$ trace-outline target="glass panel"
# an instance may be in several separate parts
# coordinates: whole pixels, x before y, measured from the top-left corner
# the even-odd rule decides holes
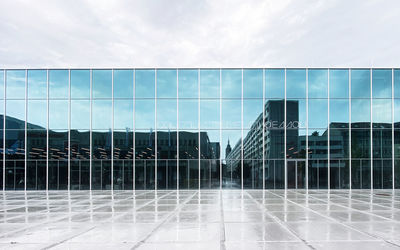
[[[4,102],[5,102],[4,100],[0,100],[0,129],[4,129],[4,126],[3,121],[5,120],[3,120],[5,116],[3,115],[5,115],[4,112]]]
[[[198,129],[198,108],[199,103],[197,99],[178,99],[179,105],[179,119],[178,124],[179,122],[179,127],[181,130],[188,129]]]
[[[400,98],[400,69],[395,69],[394,72],[394,98]]]
[[[49,128],[50,130],[55,129],[68,129],[68,101],[66,100],[49,100]]]
[[[155,96],[155,71],[153,70],[136,70],[135,73],[135,94],[136,98],[154,98]]]
[[[133,118],[133,100],[119,100],[115,99],[114,102],[114,129],[125,129],[132,130],[133,128],[134,123]]]
[[[241,100],[222,100],[222,128],[235,129],[241,129]]]
[[[329,74],[330,74],[329,79],[329,94],[330,98],[348,98],[349,96],[349,70],[345,69],[330,69]]]
[[[4,149],[4,145],[3,141],[4,137],[4,130],[2,129],[0,129],[0,155],[1,159],[0,172],[0,186],[3,187],[3,172],[4,158],[3,158],[5,150]]]
[[[265,159],[283,159],[285,158],[284,149],[284,129],[266,129],[265,134],[265,151],[264,155]]]
[[[328,70],[324,69],[310,69],[308,72],[308,97],[311,98],[327,98],[328,96]]]
[[[178,69],[179,79],[179,90],[178,88],[179,94],[179,98],[198,98],[198,92],[199,88],[198,83],[198,70],[190,70],[180,69],[179,71]]]
[[[179,188],[181,189],[194,188],[198,188],[198,173],[199,163],[198,159],[199,145],[199,132],[194,132],[188,131],[184,132],[180,131],[179,134]],[[205,149],[209,149],[209,141],[202,140],[202,147]],[[202,136],[203,140],[206,137]]]
[[[28,129],[46,129],[47,127],[47,101],[45,100],[29,100],[28,102],[28,106],[27,115],[28,121],[27,119],[28,124],[27,125]]]
[[[27,186],[27,190],[42,190],[46,189],[46,159],[47,141],[46,143],[47,131],[45,130],[28,130],[27,133]]]
[[[284,92],[285,90],[285,70],[281,69],[266,69],[265,72],[265,98],[284,98],[285,94]]]
[[[286,122],[287,128],[305,128],[307,124],[306,121],[307,121],[306,112],[306,100],[304,99],[300,99],[296,100],[288,100],[286,103],[287,107],[286,108],[286,115],[287,119]],[[316,100],[309,100],[309,102],[316,102]],[[325,115],[327,115],[326,112]],[[311,118],[313,118],[312,115]],[[309,108],[310,110],[310,105]],[[324,107],[319,107],[322,108]],[[323,111],[318,111],[321,112]]]
[[[218,70],[201,70],[200,73],[200,97],[203,98],[219,98],[220,96],[220,71]]]
[[[112,125],[112,104],[111,100],[93,100],[92,113],[92,128],[95,129],[111,129]]]
[[[104,131],[93,131],[92,134],[92,189],[97,190],[107,190],[111,189],[111,135],[111,131],[102,130]]]
[[[222,175],[223,179],[222,186],[225,188],[241,188],[242,163],[242,147],[241,130],[221,130],[222,138],[222,171]]]
[[[114,70],[114,82],[113,80],[114,88],[114,98],[133,98],[133,81],[134,83],[133,77],[134,73],[133,70]]]
[[[57,131],[49,131],[49,189],[59,190],[62,189],[67,189],[68,183],[68,132],[64,130],[59,130]]]
[[[71,100],[71,129],[89,129],[90,127],[90,101],[88,100]]]
[[[5,135],[5,151],[6,155],[5,170],[5,190],[24,190],[25,169],[24,165],[25,151],[25,130],[11,130],[7,129]],[[18,126],[13,126],[16,128]]]
[[[373,187],[378,189],[387,188],[392,188],[392,162],[391,164],[392,158],[392,129],[380,129],[374,128],[373,131]]]
[[[327,128],[328,126],[328,103],[326,99],[310,99],[308,104],[309,110],[308,115],[309,113],[309,119],[308,124],[310,128]]]
[[[146,189],[150,190],[155,188],[155,163],[153,159],[155,158],[155,134],[152,130],[148,131],[144,131],[136,130],[135,133],[135,184],[136,189]]]
[[[6,128],[9,129],[24,129],[25,115],[25,101],[23,100],[6,100]]]
[[[201,100],[200,103],[200,127],[203,129],[219,129],[220,127],[220,104],[219,100]]]
[[[25,70],[7,70],[6,73],[6,98],[11,99],[25,99],[25,81],[26,79],[25,74]]]
[[[263,70],[261,69],[247,69],[243,70],[243,98],[263,98]]]
[[[93,93],[93,98],[112,98],[112,71],[110,70],[93,70],[93,87],[92,85]]]
[[[4,70],[0,70],[0,99],[4,99]]]
[[[330,137],[329,141],[330,145],[330,184],[332,189],[339,188],[349,188],[349,129],[334,129],[330,128]]]
[[[157,129],[176,129],[177,125],[177,100],[175,99],[158,99],[157,102]]]
[[[158,70],[157,73],[157,97],[160,98],[176,98],[177,94],[177,71],[175,70]]]
[[[90,97],[90,71],[88,70],[71,70],[71,98],[85,98],[89,99]]]
[[[392,96],[392,70],[386,69],[374,69],[372,72],[372,98],[391,98]]]
[[[380,126],[379,127],[391,128],[392,126],[392,106],[391,99],[373,99],[372,102],[372,118],[374,127]]]
[[[285,127],[284,120],[284,101],[282,100],[266,100],[265,109],[265,128],[268,129],[280,129]],[[291,109],[294,110],[294,115],[296,115],[297,111],[296,109]]]
[[[349,124],[349,103],[348,99],[330,99],[330,107],[329,111],[330,127],[333,128],[348,128]]]
[[[286,73],[286,94],[287,98],[306,98],[306,71],[302,69],[288,69]]]
[[[157,167],[157,181],[158,185],[157,187],[161,189],[165,189],[170,188],[174,186],[176,187],[176,169],[177,165],[176,161],[168,160],[167,159],[177,159],[177,133],[169,131],[157,131],[157,154],[159,161]]]
[[[352,69],[351,74],[351,97],[354,98],[370,98],[370,70],[368,69]]]
[[[371,156],[370,154],[371,138],[370,129],[351,129],[351,147],[352,169],[352,188],[370,188],[371,183],[370,182],[370,172],[371,168],[370,161]]]
[[[47,97],[47,74],[46,70],[28,70],[28,99],[46,99]]]
[[[352,99],[351,102],[351,123],[352,128],[366,128],[370,127],[370,100],[366,99]]]
[[[285,163],[284,165],[285,160],[278,160],[274,159],[272,160],[266,160],[264,161],[265,167],[265,187],[268,189],[282,189],[285,187],[284,180],[285,180],[284,173]]]
[[[54,98],[54,99],[58,98],[63,99],[67,99],[69,96],[69,74],[68,70],[49,70],[49,97],[50,99]]]
[[[221,75],[222,78],[221,83],[222,93],[222,98],[241,98],[242,94],[242,71],[240,70],[234,69],[231,70],[222,70]]]
[[[308,155],[309,161],[308,172],[309,174],[308,178],[309,184],[309,188],[318,189],[323,189],[328,188],[328,141],[327,134],[324,130],[320,130],[310,129],[308,137]]]
[[[129,190],[133,189],[133,132],[128,130],[114,130],[114,148],[113,165],[114,171],[113,176],[114,180],[113,181],[115,190]]]
[[[70,160],[71,176],[71,190],[88,190],[90,186],[89,184],[90,176],[90,160],[89,162],[90,156],[90,135],[89,131],[83,131],[71,130],[70,134],[71,146]]]
[[[286,132],[286,136],[287,158],[300,159],[305,159],[306,157],[306,143],[305,145],[306,139],[306,130],[304,129],[296,129],[288,128]]]
[[[263,113],[262,109],[263,105],[263,100],[261,99],[244,99],[243,102],[243,128],[245,128],[260,127],[262,132],[262,123]]]
[[[394,183],[395,188],[400,188],[400,131],[399,129],[395,129],[394,132],[394,147],[395,145],[394,154],[394,168],[395,185]]]
[[[392,100],[394,101],[394,127],[396,128],[400,128],[400,99],[396,99]]]
[[[150,99],[148,100],[144,100],[136,99],[135,102],[135,128],[138,129],[154,129],[155,123],[155,101]]]

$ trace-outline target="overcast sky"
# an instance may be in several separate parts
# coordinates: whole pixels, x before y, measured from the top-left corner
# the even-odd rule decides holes
[[[193,0],[119,1],[97,0],[76,1],[54,0],[0,0],[0,68],[9,67],[203,67],[368,67],[400,67],[400,0],[303,0],[251,0],[207,1]]]

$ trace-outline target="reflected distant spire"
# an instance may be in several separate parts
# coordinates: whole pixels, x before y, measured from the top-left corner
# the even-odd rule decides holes
[[[225,154],[225,158],[229,155],[232,150],[230,144],[229,139],[228,137],[228,141]]]

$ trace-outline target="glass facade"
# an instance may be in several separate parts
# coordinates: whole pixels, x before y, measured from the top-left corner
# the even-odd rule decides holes
[[[240,69],[211,69],[8,69],[0,70],[0,128],[1,175],[0,184],[3,190],[111,190],[212,189],[384,189],[400,188],[400,69],[332,69],[324,68]]]

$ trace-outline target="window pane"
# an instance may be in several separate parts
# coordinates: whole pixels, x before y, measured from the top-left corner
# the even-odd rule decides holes
[[[151,129],[154,129],[155,125],[155,104],[154,100],[144,100],[136,99],[135,102],[135,128],[138,129],[147,129],[147,131]]]
[[[198,100],[194,99],[179,99],[179,129],[183,130],[186,129],[198,129],[198,104],[199,106]]]
[[[309,110],[308,115],[309,113],[309,119],[308,124],[309,128],[327,128],[328,126],[328,103],[326,99],[310,99],[308,105]]]
[[[133,70],[114,70],[114,83],[113,81],[114,87],[114,98],[133,98],[133,76],[134,74]]]
[[[392,70],[386,69],[374,69],[372,72],[373,79],[372,80],[372,98],[391,98],[392,96]]]
[[[253,127],[255,128],[260,126],[260,127],[264,126],[262,124],[263,111],[262,110],[263,104],[263,100],[261,99],[244,99],[243,102],[243,128],[249,128]]]
[[[220,127],[220,104],[219,100],[201,100],[200,103],[200,127],[203,129],[219,129]]]
[[[49,98],[58,98],[67,99],[69,96],[69,74],[68,70],[49,70]]]
[[[179,98],[198,98],[198,70],[188,70],[182,69],[184,70],[178,70],[179,78]]]
[[[396,69],[395,71],[394,69],[394,97],[396,98],[400,98],[400,69]]]
[[[241,98],[242,90],[242,82],[242,74],[241,76],[242,70],[238,70],[234,69],[236,70],[222,70],[221,75],[222,79],[221,82],[222,94],[222,98]]]
[[[154,98],[155,94],[155,71],[153,70],[136,70],[135,73],[135,94],[136,98]]]
[[[111,98],[112,96],[112,71],[110,70],[93,70],[93,98]]]
[[[133,120],[133,114],[134,116],[133,109],[133,100],[114,100],[114,129],[127,129],[132,130],[133,128],[134,121]]]
[[[263,70],[261,69],[245,69],[243,72],[243,98],[263,98]]]
[[[329,112],[330,124],[331,127],[342,127],[340,126],[348,127],[349,117],[349,103],[348,99],[330,99],[330,108]]]
[[[373,99],[372,102],[372,120],[375,126],[378,126],[377,122],[378,124],[379,122],[379,127],[384,127],[391,128],[392,116],[392,104],[390,99]]]
[[[370,98],[370,70],[368,69],[353,69],[351,72],[351,97],[354,98]]]
[[[94,100],[92,105],[92,129],[111,129],[112,125],[112,105],[111,100]]]
[[[90,97],[90,71],[88,70],[71,70],[71,98],[85,98],[89,99]]]
[[[349,71],[344,69],[332,69],[330,70],[329,83],[329,94],[330,98],[348,98],[349,96]]]
[[[218,70],[201,70],[200,73],[200,97],[203,98],[219,98],[220,96],[220,71]]]
[[[90,127],[90,101],[86,100],[71,100],[71,130],[89,129]]]
[[[288,69],[286,73],[286,89],[287,95],[286,93],[287,98],[306,98],[306,71],[301,69]]]
[[[4,70],[0,70],[0,99],[4,99]]]
[[[46,70],[28,70],[28,98],[33,99],[35,98],[40,99],[46,99],[47,97],[47,74]]]
[[[176,129],[177,119],[177,100],[175,99],[158,99],[157,102],[157,129]]]
[[[9,125],[8,121],[14,121],[13,123],[24,124],[25,120],[25,101],[23,100],[6,100],[6,113],[7,119],[6,128],[8,128],[15,129],[11,127],[7,127],[11,125],[11,123]],[[15,121],[17,119],[20,121]]]
[[[284,92],[285,90],[285,71],[282,69],[266,69],[265,72],[265,97],[268,98],[284,98],[285,94]]]
[[[222,100],[222,111],[221,109],[222,115],[222,128],[233,129],[241,129],[241,100]]]
[[[352,125],[351,126],[355,128],[357,127],[362,128],[366,128],[370,127],[370,100],[366,99],[352,99],[351,102],[351,121]]]
[[[177,94],[177,71],[175,70],[158,70],[157,73],[157,97],[162,98],[176,98]]]
[[[57,129],[68,129],[68,101],[66,100],[50,100],[49,103],[49,128],[50,130]]]
[[[28,118],[27,123],[28,129],[46,129],[47,127],[47,101],[45,100],[29,100],[28,103],[28,109],[27,114]]]
[[[327,98],[328,96],[328,70],[322,69],[310,69],[308,72],[308,94],[309,98]]]
[[[25,70],[7,70],[6,73],[6,97],[9,99],[25,99]]]

